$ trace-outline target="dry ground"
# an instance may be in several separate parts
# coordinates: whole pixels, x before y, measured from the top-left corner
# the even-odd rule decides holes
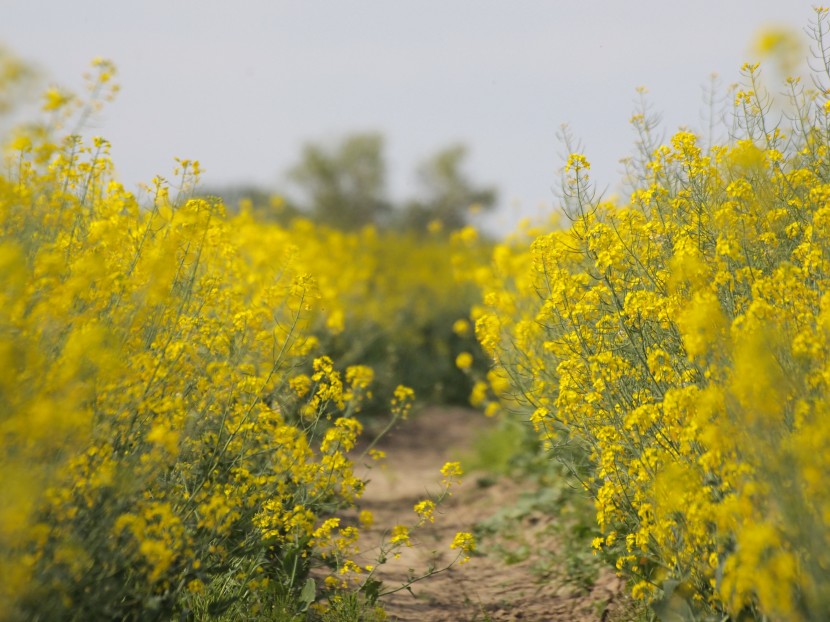
[[[451,569],[412,586],[414,595],[404,591],[385,597],[383,602],[392,620],[425,622],[504,621],[606,621],[623,619],[626,607],[623,585],[613,573],[603,571],[589,589],[579,588],[557,579],[541,581],[538,572],[533,571],[534,557],[541,551],[531,551],[530,556],[519,563],[508,565],[484,544],[485,554],[474,556],[469,563]],[[478,431],[488,423],[480,413],[464,408],[432,408],[415,415],[385,438],[381,446],[388,454],[387,466],[368,471],[369,480],[362,505],[374,513],[376,525],[387,528],[397,523],[410,524],[415,520],[413,505],[426,496],[426,492],[440,490],[440,467],[447,461],[469,455],[471,444]],[[476,474],[470,473],[443,507],[434,525],[419,532],[417,546],[385,565],[381,577],[387,587],[401,583],[410,568],[421,571],[426,569],[436,550],[439,563],[453,558],[449,545],[456,531],[471,531],[474,525],[513,503],[523,491],[522,484],[503,476],[487,487],[478,485]],[[383,533],[369,530],[362,547],[367,550]],[[536,529],[537,523],[555,519],[543,516],[534,518],[525,528]],[[550,558],[550,547],[558,547],[554,539],[539,544]]]

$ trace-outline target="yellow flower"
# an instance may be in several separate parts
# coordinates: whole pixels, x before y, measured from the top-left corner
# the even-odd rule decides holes
[[[302,398],[310,392],[312,384],[311,380],[307,375],[301,374],[290,379],[289,382],[290,387],[294,390],[298,397]]]
[[[72,99],[71,95],[57,88],[52,87],[46,92],[44,98],[43,110],[48,112],[57,110],[65,106]]]
[[[422,525],[427,521],[434,522],[434,512],[436,508],[435,503],[430,500],[419,501],[414,507],[414,511],[419,515],[419,524]]]
[[[567,172],[584,170],[588,170],[592,167],[583,154],[571,153],[568,157],[565,169]]]
[[[161,448],[171,456],[175,457],[178,453],[179,433],[163,424],[155,423],[147,435],[147,440],[153,444]]]
[[[795,29],[779,26],[763,28],[756,36],[754,44],[754,51],[760,58],[773,60],[784,76],[790,76],[804,60],[805,54],[801,33]]]
[[[473,364],[473,356],[468,352],[461,352],[456,358],[455,362],[457,367],[462,370],[467,370],[471,368]]]
[[[459,462],[446,462],[441,469],[441,474],[448,478],[457,478],[463,476],[463,471]]]
[[[190,593],[196,594],[200,594],[204,593],[205,588],[204,584],[201,580],[197,579],[190,580],[187,585],[187,588]]]
[[[453,541],[450,546],[451,549],[458,549],[461,556],[460,563],[463,564],[470,560],[470,555],[475,549],[475,538],[471,533],[465,532],[458,532],[454,537]]]
[[[409,528],[403,525],[396,525],[392,530],[390,538],[390,543],[393,545],[397,545],[402,544],[407,546],[411,546]]]
[[[460,483],[460,479],[463,474],[462,468],[460,462],[446,462],[440,471],[444,478],[441,483],[447,488],[453,485]]]
[[[452,331],[457,335],[463,337],[469,335],[471,329],[470,322],[465,319],[457,319],[453,324]]]
[[[372,368],[364,365],[355,365],[347,368],[345,374],[346,381],[352,386],[356,388],[366,388],[374,381],[374,372]]]
[[[414,390],[403,385],[399,385],[394,389],[391,407],[392,413],[399,416],[403,419],[407,418],[412,406],[415,396]]]

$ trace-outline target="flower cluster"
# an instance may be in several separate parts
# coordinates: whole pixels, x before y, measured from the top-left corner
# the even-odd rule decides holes
[[[222,204],[193,194],[200,168],[197,161],[179,160],[175,184],[158,177],[147,189],[148,204],[143,206],[115,180],[107,141],[65,134],[61,128],[84,118],[115,93],[113,65],[96,60],[89,103],[57,89],[46,93],[44,124],[20,127],[8,142],[0,186],[0,475],[5,483],[0,513],[0,617],[7,619],[154,619],[257,616],[286,601],[303,607],[356,585],[350,578],[367,571],[355,563],[359,524],[371,524],[370,512],[351,522],[342,511],[358,504],[365,483],[354,472],[351,456],[363,427],[354,416],[373,392],[375,371],[363,365],[340,366],[320,346],[341,333],[345,300],[331,283],[347,281],[349,247],[334,254],[304,242],[336,244],[336,235],[304,232],[305,222],[286,228],[256,222],[248,213],[227,217]],[[401,385],[394,392],[394,410],[401,417],[410,409],[414,391]],[[406,540],[408,531],[393,532],[391,546]],[[337,264],[322,270],[319,258],[334,256]],[[354,269],[364,276],[371,267],[358,263]],[[327,576],[319,589],[314,577]]]
[[[744,66],[746,86],[735,93],[733,140],[706,147],[695,133],[680,130],[665,146],[654,143],[648,114],[634,115],[643,158],[629,173],[633,191],[627,204],[598,200],[587,176],[590,165],[580,153],[569,157],[562,186],[570,227],[536,235],[531,243],[507,242],[495,250],[490,271],[475,275],[485,295],[473,314],[479,341],[513,385],[506,404],[523,408],[550,450],[567,460],[595,500],[601,536],[593,544],[631,578],[634,596],[665,605],[683,598],[689,610],[726,612],[737,617],[820,620],[830,611],[827,575],[830,564],[830,495],[825,484],[830,474],[830,366],[830,107],[826,88],[811,90],[789,80],[791,125],[774,125],[756,64]],[[826,11],[819,10],[816,33],[827,34]],[[826,46],[816,54],[830,68]]]
[[[384,396],[401,383],[413,388],[420,398],[449,402],[465,403],[470,389],[466,375],[456,368],[455,357],[463,351],[478,352],[473,333],[461,334],[452,330],[453,322],[467,316],[477,294],[471,283],[459,284],[454,274],[453,255],[471,264],[480,264],[485,258],[485,245],[480,242],[461,249],[445,235],[424,235],[413,232],[380,231],[370,226],[354,231],[343,231],[304,219],[295,219],[283,229],[262,222],[244,210],[237,220],[253,236],[262,235],[261,262],[270,261],[271,248],[287,248],[283,236],[290,236],[290,252],[307,273],[313,276],[313,319],[309,332],[319,340],[320,348],[336,360],[357,362],[374,367],[374,394],[366,397],[364,408],[367,416],[385,410]]]

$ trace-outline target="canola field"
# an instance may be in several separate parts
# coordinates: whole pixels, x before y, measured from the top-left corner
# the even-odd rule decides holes
[[[44,98],[42,120],[17,127],[6,139],[0,183],[0,471],[0,620],[170,619],[381,620],[385,587],[374,574],[425,523],[441,519],[437,509],[463,473],[457,463],[440,464],[444,489],[414,505],[410,524],[389,525],[372,566],[354,562],[360,530],[374,519],[359,503],[365,482],[355,476],[355,461],[385,459],[379,451],[355,449],[365,428],[380,430],[409,415],[415,399],[467,399],[489,416],[518,418],[534,428],[549,459],[564,461],[596,506],[594,552],[628,579],[633,599],[649,604],[653,615],[678,615],[683,619],[826,620],[830,610],[830,200],[830,55],[818,35],[815,81],[789,79],[784,97],[765,91],[757,64],[743,67],[743,84],[731,93],[729,137],[715,145],[684,129],[662,144],[645,110],[631,119],[640,139],[629,164],[627,197],[603,200],[592,186],[587,155],[573,152],[563,169],[561,217],[493,243],[468,227],[455,232],[340,231],[302,218],[280,226],[198,194],[199,162],[182,160],[171,181],[157,177],[139,198],[119,184],[105,138],[84,138],[72,129],[116,92],[114,66],[96,60],[86,99],[51,89]],[[454,539],[455,563],[476,562],[472,525]],[[818,10],[815,34],[827,34],[827,11]]]

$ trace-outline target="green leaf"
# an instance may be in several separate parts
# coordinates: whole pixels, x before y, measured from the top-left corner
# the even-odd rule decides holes
[[[375,579],[368,579],[360,589],[365,595],[369,605],[373,605],[377,602],[383,582]]]
[[[306,611],[310,605],[310,604],[314,602],[316,598],[316,584],[313,578],[308,578],[300,594],[299,599],[302,606],[302,611]]]
[[[234,596],[233,597],[221,598],[212,602],[208,606],[208,614],[211,616],[220,616],[225,613],[238,601],[238,597]]]

